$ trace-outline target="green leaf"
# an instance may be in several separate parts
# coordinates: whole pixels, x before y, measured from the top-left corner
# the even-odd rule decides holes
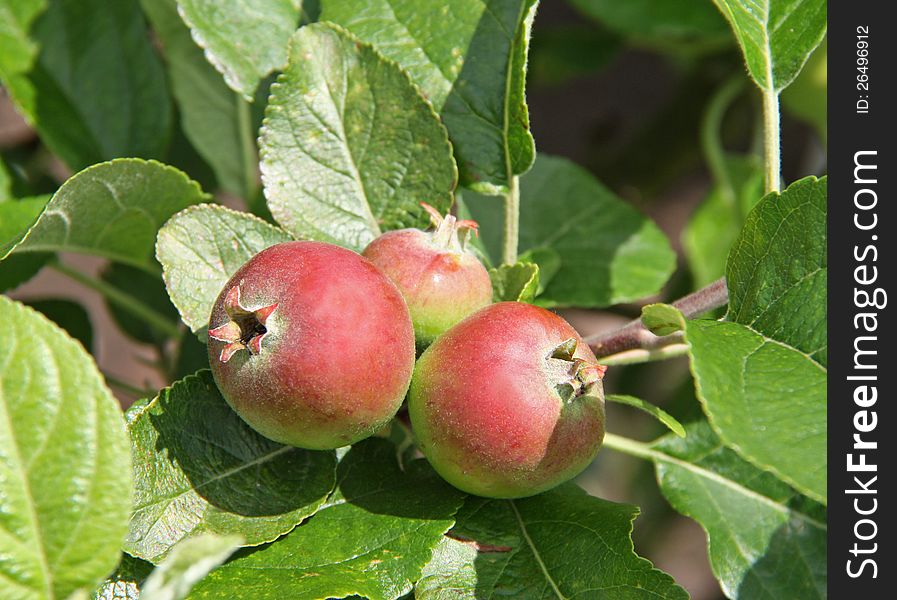
[[[661,491],[677,511],[698,521],[707,533],[711,566],[727,597],[757,600],[778,600],[782,598],[826,598],[826,532],[825,515],[818,505],[810,505],[790,488],[770,474],[759,470],[742,459],[733,451],[725,447],[706,422],[701,421],[687,426],[688,436],[683,440],[668,436],[654,445],[652,454]]]
[[[760,88],[768,92],[777,93],[784,89],[794,80],[809,56],[822,40],[825,34],[827,21],[827,4],[825,0],[713,0],[729,22],[743,52],[749,73]]]
[[[685,437],[686,433],[684,428],[680,422],[671,415],[657,406],[639,398],[629,395],[610,394],[606,396],[606,400],[623,404],[639,409],[651,415],[667,427],[675,434],[680,437]]]
[[[697,320],[687,322],[686,334],[697,393],[714,428],[725,443],[758,467],[771,471],[803,493],[824,503],[826,499],[826,449],[827,435],[826,370],[808,356],[786,345],[766,337],[741,324]]]
[[[126,554],[122,554],[121,561],[118,567],[94,593],[94,600],[139,600],[140,590],[142,585],[153,569],[152,564],[137,558],[132,557]]]
[[[190,29],[194,40],[205,52],[206,59],[223,75],[228,85],[250,102],[260,80],[272,72],[283,67],[286,61],[288,41],[298,26],[302,12],[302,0],[253,0],[252,4],[237,0],[219,0],[212,2],[205,0],[177,0],[181,16]]]
[[[24,303],[38,311],[55,323],[80,343],[88,352],[92,352],[93,338],[93,333],[89,316],[86,310],[79,304],[70,300],[52,299],[43,299],[39,300],[29,300]]]
[[[726,23],[714,9],[710,2],[689,0],[629,0],[622,2],[615,0],[571,0],[572,4],[585,14],[597,20],[612,30],[623,35],[639,38],[658,38],[665,41],[669,38],[686,38],[715,37],[725,34]]]
[[[439,114],[448,129],[459,165],[462,185],[491,195],[505,192],[512,176],[522,174],[531,166],[535,153],[524,95],[527,53],[531,27],[537,4],[537,0],[450,0],[430,3],[384,0],[347,0],[324,3],[321,19],[340,24],[405,69]]]
[[[0,206],[0,256],[4,248],[21,238],[44,208],[50,197],[35,197],[15,201],[3,202]],[[52,255],[44,253],[20,256],[9,257],[0,263],[0,292],[15,288],[33,277],[46,263]]]
[[[130,433],[137,495],[124,550],[130,554],[158,564],[178,542],[206,532],[243,536],[246,545],[257,545],[274,540],[317,511],[334,486],[335,456],[333,452],[315,452],[277,444],[256,433],[227,405],[217,388],[210,372],[205,370],[177,382],[129,418],[128,429]]]
[[[4,351],[0,356],[0,479],[3,483],[0,507],[0,598],[66,598],[73,593],[93,590],[114,567],[119,558],[119,544],[127,529],[127,517],[133,495],[127,442],[121,412],[87,352],[40,313],[0,296],[0,320],[4,325]]]
[[[292,239],[287,233],[249,214],[211,205],[202,205],[190,208],[175,215],[159,230],[156,248],[156,257],[163,267],[165,284],[172,302],[177,308],[183,321],[195,332],[207,326],[214,303],[225,284],[237,269],[253,256],[266,248]]]
[[[177,544],[163,563],[152,572],[141,587],[141,595],[150,600],[180,600],[186,597],[195,584],[208,574],[211,570],[220,565],[242,545],[243,539],[238,535],[222,536],[206,533],[185,540]]]
[[[717,183],[692,216],[682,234],[682,244],[696,288],[705,286],[725,275],[727,256],[739,234],[750,211],[763,196],[764,174],[756,157],[730,155],[725,162],[729,183]]]
[[[506,301],[514,301],[532,303],[536,295],[539,285],[539,265],[529,262],[519,262],[513,265],[504,264],[489,270],[489,274],[492,282],[494,302]]]
[[[538,299],[538,304],[551,307],[560,306],[601,307],[635,300],[658,293],[674,269],[675,257],[666,238],[656,225],[602,185],[588,172],[565,159],[540,154],[533,168],[521,178],[519,250],[551,248],[560,258],[560,267]],[[503,212],[501,199],[466,193],[464,197],[467,208],[480,225],[480,236],[497,264],[500,254]]]
[[[358,595],[377,600],[397,598],[410,591],[435,547],[453,523],[453,516],[462,502],[463,495],[440,479],[423,460],[414,461],[404,473],[397,468],[395,447],[385,440],[373,438],[353,446],[341,461],[338,471],[339,488],[325,508],[287,536],[273,544],[254,550],[241,552],[198,584],[190,598],[200,599],[226,597],[238,586],[244,594],[256,600],[304,599]]]
[[[538,288],[536,294],[537,296],[542,294],[550,281],[551,281],[560,269],[561,265],[561,259],[559,254],[553,249],[549,247],[532,248],[520,254],[519,258],[519,262],[535,263],[539,268]]]
[[[678,331],[682,331],[685,327],[685,322],[682,313],[673,306],[661,303],[657,303],[644,306],[642,310],[641,320],[645,327],[654,334],[658,336],[664,336],[669,335]]]
[[[14,79],[21,76],[29,70],[39,50],[38,46],[29,36],[32,25],[36,18],[46,9],[47,0],[0,0],[0,79],[8,86],[12,87]]]
[[[177,323],[178,317],[177,311],[170,301],[161,278],[157,275],[152,275],[142,270],[122,264],[112,263],[101,272],[101,279],[112,286],[134,297],[173,323]],[[137,341],[149,344],[164,344],[169,337],[150,325],[145,321],[122,309],[119,305],[106,301],[106,307],[118,327],[127,335]],[[190,373],[195,372],[195,368]]]
[[[0,260],[12,252],[74,252],[96,255],[139,267],[151,269],[151,259],[154,240],[159,228],[173,213],[207,198],[199,186],[180,171],[157,162],[138,159],[118,159],[90,167],[72,177],[57,191],[29,230],[7,241],[0,240]]]
[[[211,167],[221,187],[228,192],[246,198],[254,194],[258,186],[255,134],[249,118],[249,108],[247,101],[230,89],[219,74],[206,60],[201,49],[195,44],[188,29],[178,14],[176,0],[140,0],[143,8],[163,46],[173,96],[179,108],[181,125],[186,136],[202,157]],[[252,47],[257,47],[258,39]]]
[[[750,214],[741,234],[732,247],[727,264],[727,280],[730,298],[727,319],[747,325],[765,335],[802,351],[824,366],[827,362],[827,255],[826,251],[827,179],[811,177],[792,183],[783,193],[766,196]]]
[[[273,86],[260,138],[262,176],[269,207],[276,220],[295,237],[329,241],[360,251],[384,230],[427,225],[430,219],[419,205],[422,199],[442,213],[450,208],[457,173],[444,126],[405,73],[397,66],[335,26],[318,23],[301,28],[291,40],[289,65]]]
[[[103,0],[54,0],[43,2],[0,0],[0,21],[6,22],[3,13],[12,13],[13,18],[5,34],[0,28],[0,76],[18,109],[38,132],[42,140],[73,169],[77,170],[101,161],[125,156],[159,157],[167,146],[171,121],[170,101],[162,67],[152,48],[137,0],[122,0],[110,4]]]
[[[585,597],[664,599],[684,599],[688,597],[685,591],[674,583],[670,576],[652,567],[651,563],[635,554],[630,536],[638,508],[592,497],[573,484],[568,483],[546,493],[529,498],[509,501],[470,497],[458,514],[457,523],[450,533],[451,542],[445,542],[438,548],[417,587],[417,597],[424,599],[467,599],[496,597],[546,599]]]

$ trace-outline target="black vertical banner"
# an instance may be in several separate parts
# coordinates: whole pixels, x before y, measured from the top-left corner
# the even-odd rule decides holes
[[[894,4],[875,0],[841,0],[829,3],[828,47],[829,273],[828,496],[829,518],[828,571],[830,598],[892,598],[897,591],[897,569],[892,512],[895,508],[895,440],[897,436],[897,412],[894,408],[897,365],[886,349],[888,336],[897,333],[889,303],[897,300],[894,274],[897,257],[894,240],[897,235],[897,223],[892,206],[897,199],[897,161],[895,157],[897,94],[894,74],[897,69],[897,33],[889,18]]]

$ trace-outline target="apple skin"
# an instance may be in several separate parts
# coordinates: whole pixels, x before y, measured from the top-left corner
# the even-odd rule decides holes
[[[387,232],[370,243],[362,254],[376,265],[400,290],[409,308],[413,322],[418,352],[422,351],[444,332],[467,316],[492,302],[493,296],[492,284],[488,272],[478,258],[457,240],[457,229],[477,226],[469,221],[456,221],[450,214],[444,219],[437,215],[434,220],[439,219],[436,232],[426,232],[416,229],[406,229]]]
[[[274,441],[309,449],[328,449],[344,446],[371,436],[394,416],[401,405],[409,385],[416,356],[410,314],[398,289],[369,261],[347,249],[320,242],[302,241],[277,244],[259,253],[242,266],[224,286],[211,314],[208,349],[213,376],[226,401],[252,428]]]
[[[601,446],[605,431],[604,393],[601,378],[604,372],[590,349],[570,325],[554,313],[532,305],[504,301],[476,312],[438,338],[418,360],[407,401],[413,429],[421,450],[438,473],[451,484],[471,494],[495,498],[519,498],[546,491],[574,477],[589,465]],[[566,360],[551,358],[554,351],[566,341],[575,349]],[[565,398],[557,386],[570,380],[581,389]],[[587,386],[571,376],[579,368],[592,379]]]

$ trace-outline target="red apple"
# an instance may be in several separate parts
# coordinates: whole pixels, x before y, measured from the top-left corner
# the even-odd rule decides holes
[[[262,251],[243,265],[225,285],[214,306],[210,321],[208,349],[213,376],[226,401],[252,428],[274,441],[309,449],[337,448],[370,436],[395,415],[407,391],[415,359],[413,330],[408,310],[398,290],[372,263],[352,251],[326,243],[302,241],[278,244]]]
[[[559,485],[581,472],[593,460],[603,440],[605,429],[603,382],[604,369],[576,331],[563,319],[550,311],[524,303],[502,302],[480,310],[439,337],[419,358],[410,389],[408,404],[412,425],[422,451],[441,477],[465,492],[495,498],[514,498],[532,495]]]
[[[418,350],[422,351],[438,336],[465,317],[492,302],[492,286],[488,272],[480,261],[465,245],[470,231],[477,229],[474,221],[458,221],[451,215],[442,216],[428,205],[423,204],[433,220],[435,231],[427,232],[416,229],[406,229],[387,232],[370,243],[362,253],[396,284],[405,299],[411,314]]]

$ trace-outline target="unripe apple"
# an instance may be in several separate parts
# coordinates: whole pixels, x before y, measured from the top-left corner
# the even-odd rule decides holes
[[[439,337],[419,358],[412,381],[408,403],[412,425],[421,450],[441,477],[465,492],[493,498],[518,498],[545,491],[576,476],[595,458],[606,432],[602,378],[605,370],[574,329],[558,315],[533,305],[505,301],[478,311]]]
[[[372,435],[395,415],[408,388],[415,358],[413,330],[408,310],[398,290],[372,263],[352,251],[326,243],[303,241],[278,244],[261,252],[244,264],[224,287],[211,311],[208,350],[214,378],[226,401],[250,426],[271,440],[303,448],[322,449],[341,447]]]
[[[488,272],[480,261],[466,246],[468,235],[478,227],[474,221],[458,221],[452,214],[443,217],[430,206],[422,204],[430,215],[435,227],[435,231],[427,232],[416,229],[406,229],[387,232],[370,243],[363,253],[397,285],[410,309],[418,351],[425,349],[435,338],[470,314],[492,302],[492,286]]]

